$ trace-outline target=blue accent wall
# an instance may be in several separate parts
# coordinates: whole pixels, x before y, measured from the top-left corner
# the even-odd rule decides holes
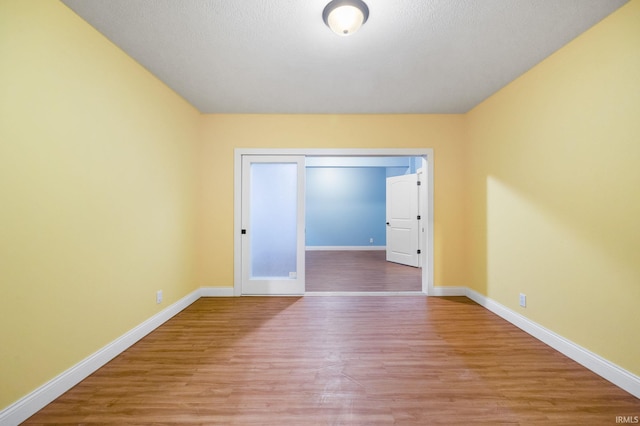
[[[306,246],[386,246],[386,187],[387,167],[312,167],[306,169]],[[369,238],[374,238],[374,244],[369,243]]]

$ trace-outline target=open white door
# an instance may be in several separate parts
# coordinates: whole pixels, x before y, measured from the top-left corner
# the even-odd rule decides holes
[[[243,295],[302,295],[305,291],[304,181],[305,175],[304,156],[242,156],[242,279],[241,290]]]
[[[418,267],[419,263],[419,251],[418,184],[417,173],[387,178],[386,183],[386,214],[387,218],[386,235],[386,257],[387,261]]]

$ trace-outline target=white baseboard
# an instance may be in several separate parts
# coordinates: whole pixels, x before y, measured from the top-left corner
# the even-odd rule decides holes
[[[467,287],[449,286],[434,286],[433,291],[429,296],[467,296]]]
[[[541,341],[626,391],[640,399],[640,377],[618,366],[596,354],[559,335],[497,302],[467,287],[466,292],[467,297]]]
[[[17,425],[27,419],[80,382],[138,341],[194,302],[201,297],[201,291],[198,289],[174,303],[142,323],[46,383],[0,412],[0,425],[10,426]]]
[[[200,287],[200,297],[234,297],[234,287]]]
[[[306,246],[305,249],[307,251],[382,251],[386,250],[386,246],[371,246],[366,246]]]

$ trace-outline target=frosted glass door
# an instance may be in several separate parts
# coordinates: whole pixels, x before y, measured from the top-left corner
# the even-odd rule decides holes
[[[304,157],[244,156],[243,161],[243,212],[242,237],[243,267],[242,294],[304,294]]]

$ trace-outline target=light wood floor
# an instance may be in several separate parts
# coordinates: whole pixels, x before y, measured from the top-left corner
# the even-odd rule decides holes
[[[640,401],[466,298],[429,298],[417,296],[271,298],[270,297],[206,298],[199,300],[28,420],[25,424],[195,424],[288,425],[487,424],[602,425],[615,424],[616,416],[640,416]]]
[[[306,251],[306,291],[346,291],[350,292],[415,291],[422,291],[421,269],[409,266],[402,265],[386,261],[386,251],[375,250],[377,251]]]

